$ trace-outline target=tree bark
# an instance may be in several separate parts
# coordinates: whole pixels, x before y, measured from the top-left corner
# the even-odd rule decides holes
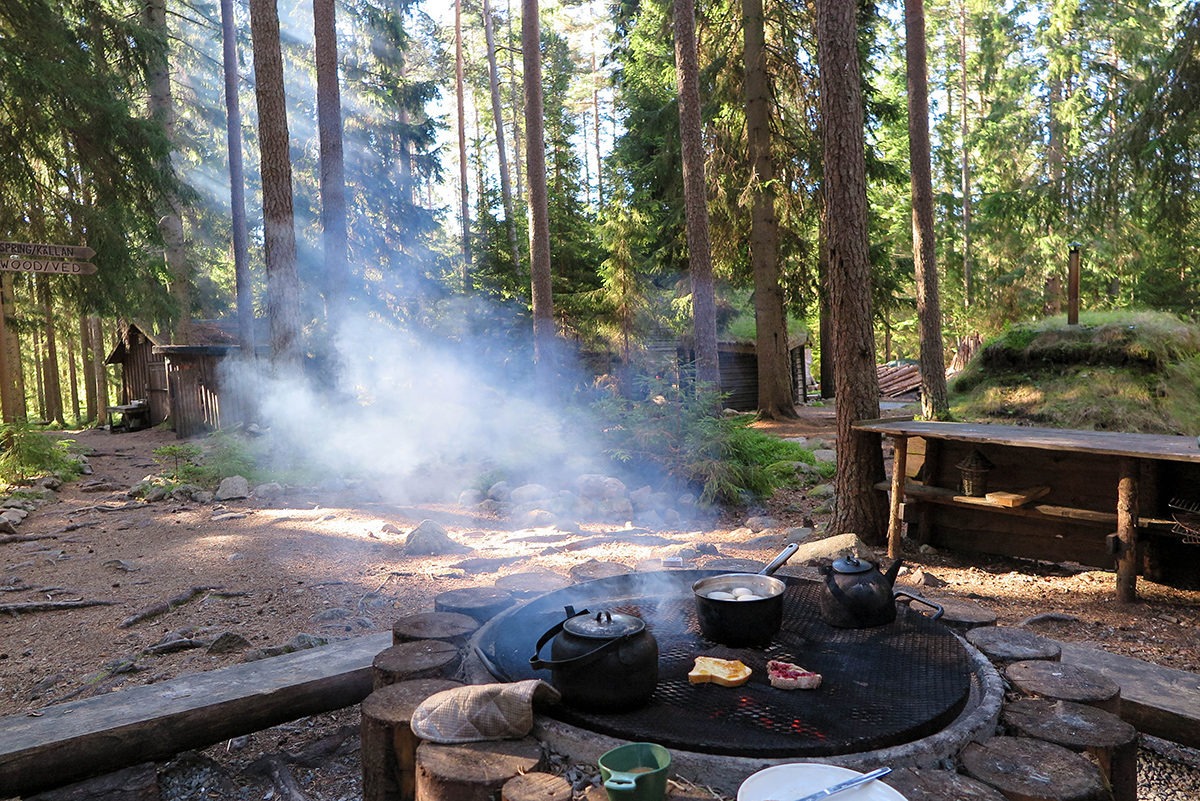
[[[299,284],[296,263],[296,245],[293,214],[292,182],[279,24],[275,0],[250,0],[251,21],[258,113],[264,225],[264,244],[267,279],[267,308],[270,327],[272,360],[276,369],[282,371],[298,370],[301,363]]]
[[[494,23],[489,0],[483,0],[482,7],[489,71],[489,82],[497,150],[502,200],[510,243],[514,269],[518,268],[521,263],[510,175],[509,171],[499,77],[495,46]]]
[[[86,315],[80,313],[78,323],[80,342],[80,356],[82,364],[82,379],[84,387],[84,412],[86,420],[90,423],[98,420],[98,385],[95,367],[94,352],[101,346],[92,339],[92,334]]]
[[[687,241],[692,293],[693,322],[697,385],[699,389],[720,390],[720,378],[716,323],[715,290],[712,265],[699,91],[699,72],[695,22],[695,0],[674,0],[675,54],[679,101],[680,129]]]
[[[42,378],[45,396],[45,405],[42,419],[51,420],[65,426],[61,383],[59,375],[59,364],[56,334],[54,320],[53,301],[49,282],[46,276],[38,275],[35,279],[35,284],[44,316],[43,332],[45,339],[45,348],[42,363]]]
[[[471,258],[468,177],[465,111],[464,63],[462,29],[461,0],[454,0],[455,18],[455,74],[460,184],[460,211],[462,256],[463,260],[461,278],[464,289],[468,286]]]
[[[753,272],[755,305],[758,408],[759,416],[766,419],[796,418],[787,328],[778,257],[778,221],[775,209],[776,190],[775,171],[770,151],[769,106],[770,88],[765,62],[765,26],[762,0],[743,0],[745,87],[747,134],[752,172],[751,179],[753,198],[751,212],[750,258]]]
[[[97,415],[105,414],[110,398],[110,390],[107,371],[105,365],[107,344],[104,339],[101,319],[94,315],[89,317],[89,326],[91,330],[92,352],[96,384],[98,404]]]
[[[553,358],[554,330],[545,152],[544,107],[541,64],[539,0],[522,0],[522,39],[526,133],[526,165],[529,199],[531,279],[535,359],[540,366],[549,367]]]
[[[827,209],[827,236],[825,247],[828,263],[835,371],[836,423],[838,442],[838,468],[835,483],[836,502],[830,528],[834,533],[855,532],[868,544],[882,545],[886,538],[886,512],[883,495],[873,488],[885,476],[880,436],[854,431],[854,422],[879,417],[879,396],[872,325],[865,166],[864,117],[856,19],[857,4],[843,0],[817,0],[818,57]]]
[[[325,265],[325,293],[327,319],[333,321],[341,320],[350,281],[347,259],[347,231],[342,113],[339,82],[335,0],[313,0],[315,56],[319,137],[320,143],[320,172],[321,216]]]
[[[932,179],[930,158],[929,110],[924,0],[905,0],[906,48],[913,248],[920,349],[919,358],[922,386],[922,416],[929,420],[947,420],[950,416],[946,381],[937,267],[936,263]]]
[[[177,307],[177,316],[172,331],[172,342],[186,342],[190,325],[191,275],[187,264],[180,202],[177,192],[169,186],[162,197],[163,215],[159,221],[160,233],[163,239],[165,261],[170,275],[170,293]],[[172,95],[169,71],[169,32],[166,13],[166,0],[148,0],[144,8],[147,27],[158,40],[149,58],[149,109],[151,118],[161,126],[168,141],[173,144],[176,117]],[[171,174],[169,155],[160,166],[164,173]]]
[[[0,364],[3,368],[0,395],[4,422],[9,423],[25,418],[27,414],[22,386],[22,369],[18,334],[12,324],[15,312],[13,273],[5,272],[0,275],[0,351]]]
[[[232,0],[221,0],[224,82],[227,119],[227,143],[231,192],[231,220],[236,289],[238,336],[242,357],[248,359],[254,358],[254,314],[249,267],[245,197],[244,162],[242,148],[241,116],[238,92],[239,78],[236,31],[233,17]]]
[[[972,215],[971,192],[971,175],[968,142],[968,125],[969,121],[967,96],[968,88],[967,65],[967,11],[966,0],[960,0],[959,12],[960,20],[960,33],[959,48],[961,96],[960,101],[960,163],[962,202],[962,228],[964,305],[969,308],[973,302],[974,288],[973,269],[971,257],[971,223]]]

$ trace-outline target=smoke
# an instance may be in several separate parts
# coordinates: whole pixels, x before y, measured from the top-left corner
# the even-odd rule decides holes
[[[540,483],[552,489],[565,488],[581,473],[612,473],[613,463],[604,455],[598,429],[585,404],[571,400],[575,387],[564,387],[550,398],[535,395],[528,374],[474,355],[488,352],[483,343],[467,341],[450,342],[395,329],[370,318],[349,318],[339,328],[333,342],[333,366],[316,366],[320,374],[269,375],[263,361],[254,366],[231,358],[225,362],[224,387],[251,395],[260,425],[267,428],[268,466],[275,470],[300,470],[310,479],[352,479],[370,484],[385,501],[453,500],[468,486],[486,490],[486,482],[503,478],[515,483]]]

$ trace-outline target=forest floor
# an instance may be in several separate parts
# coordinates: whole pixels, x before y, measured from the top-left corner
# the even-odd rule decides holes
[[[22,540],[0,542],[0,605],[69,600],[99,601],[105,605],[0,615],[0,715],[33,714],[43,706],[238,663],[245,653],[213,654],[204,648],[174,651],[161,644],[180,638],[209,639],[228,631],[246,638],[249,648],[280,647],[301,633],[336,639],[389,630],[396,617],[432,609],[434,596],[446,590],[488,585],[507,573],[549,570],[565,575],[588,559],[634,566],[700,542],[714,545],[721,555],[767,561],[778,550],[759,532],[749,538],[742,524],[748,514],[770,514],[782,528],[822,521],[818,501],[802,490],[782,492],[760,509],[728,513],[709,528],[658,532],[666,544],[624,544],[613,541],[573,550],[570,543],[620,528],[585,524],[553,549],[520,534],[505,520],[485,517],[456,506],[394,506],[311,489],[294,489],[268,502],[249,499],[213,504],[167,500],[149,504],[129,498],[128,488],[159,469],[153,450],[178,442],[171,432],[152,430],[120,434],[93,429],[68,434],[89,456],[93,474],[64,486],[17,528]],[[1013,624],[1053,612],[1035,630],[1056,639],[1089,643],[1168,667],[1200,672],[1200,594],[1139,581],[1140,603],[1119,606],[1114,600],[1114,573],[1078,566],[953,553],[921,554],[910,548],[905,564],[934,578],[930,596],[973,599],[997,613],[1000,623]],[[263,779],[250,768],[261,755],[296,751],[318,740],[341,737],[344,742],[324,770],[309,771],[299,778],[311,799],[354,798],[357,792],[357,708],[303,720],[217,746],[201,755],[219,775],[225,798],[264,798]],[[474,549],[469,556],[407,556],[403,550],[406,533],[426,518],[440,522],[452,538]],[[835,438],[833,407],[808,407],[797,422],[756,424],[775,435]],[[179,597],[188,599],[164,614],[121,625],[145,609]]]

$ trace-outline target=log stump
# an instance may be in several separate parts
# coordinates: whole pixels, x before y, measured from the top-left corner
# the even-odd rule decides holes
[[[535,772],[519,775],[505,782],[500,792],[500,801],[572,801],[573,789],[570,783],[563,777],[541,772]]]
[[[486,622],[500,612],[512,606],[515,602],[515,597],[508,591],[492,587],[470,587],[446,591],[435,596],[435,611],[460,613],[468,616],[480,623]]]
[[[440,640],[416,640],[387,647],[375,657],[372,664],[373,689],[411,679],[454,676],[462,661],[462,653],[456,645]]]
[[[567,578],[551,571],[530,572],[516,573],[498,578],[495,582],[495,586],[511,593],[520,599],[527,599],[569,586],[572,582]]]
[[[376,690],[362,701],[360,730],[363,801],[414,801],[416,794],[416,751],[420,741],[410,730],[411,716],[421,703],[433,694],[462,685],[458,682],[444,679],[429,678],[395,683]]]
[[[997,789],[969,777],[945,770],[906,768],[900,768],[879,780],[902,794],[907,801],[1005,801],[1005,797]]]
[[[1137,732],[1134,727],[1115,715],[1098,708],[1068,701],[1054,701],[1047,699],[1022,699],[1006,705],[1001,714],[1002,724],[1014,733],[1054,743],[1078,752],[1087,752],[1096,759],[1113,792],[1114,801],[1137,801]]]
[[[444,640],[461,647],[479,629],[479,622],[470,616],[454,612],[435,612],[414,613],[398,619],[394,623],[392,629],[394,645],[415,640]]]
[[[998,789],[1008,801],[1106,801],[1111,798],[1098,768],[1090,760],[1059,745],[1027,737],[994,737],[983,743],[970,743],[961,754],[962,765],[967,775]]]
[[[939,619],[942,623],[959,632],[967,632],[973,629],[995,625],[997,620],[996,613],[973,601],[948,598],[930,598],[943,607],[944,613]]]
[[[492,741],[450,745],[423,742],[416,750],[416,792],[421,801],[493,801],[495,796],[509,780],[521,774],[537,770],[542,760],[541,746],[534,738],[528,737],[518,740]]]
[[[1055,700],[1071,701],[1095,707],[1120,716],[1120,686],[1098,671],[1076,665],[1038,660],[1016,662],[1007,666],[1005,674],[1009,681],[1024,694]]]
[[[971,629],[965,636],[968,642],[977,648],[995,664],[1002,666],[1015,662],[1030,660],[1058,661],[1061,656],[1061,648],[1056,642],[1026,630],[1009,626],[990,626]]]

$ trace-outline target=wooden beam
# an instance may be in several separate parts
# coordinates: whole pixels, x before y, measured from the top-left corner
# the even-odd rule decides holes
[[[907,450],[908,438],[904,436],[892,436],[894,450],[891,487],[889,524],[888,533],[888,552],[889,558],[896,559],[902,555],[901,532],[901,518],[907,467]]]
[[[1117,499],[1117,537],[1120,544],[1117,560],[1117,574],[1116,593],[1118,602],[1127,603],[1135,601],[1137,597],[1136,585],[1138,569],[1137,546],[1137,533],[1139,504],[1138,471],[1138,460],[1131,458],[1120,459]]]
[[[389,631],[302,651],[48,707],[36,713],[0,718],[0,797],[21,796],[147,761],[167,758],[182,751],[207,747],[232,737],[259,731],[288,721],[357,704],[371,692],[371,666],[373,658],[392,643]]]

